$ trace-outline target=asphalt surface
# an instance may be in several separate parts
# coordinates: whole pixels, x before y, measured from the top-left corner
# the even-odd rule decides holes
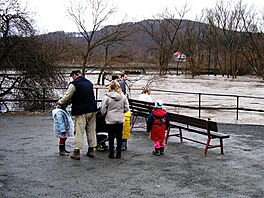
[[[245,197],[260,198],[264,196],[264,126],[248,125],[218,124],[220,131],[231,134],[231,138],[224,140],[224,146],[225,154],[221,156],[219,147],[208,151],[207,157],[202,157],[203,145],[189,142],[180,143],[178,139],[170,138],[164,156],[153,156],[151,153],[153,149],[153,143],[149,140],[147,132],[134,130],[128,143],[128,150],[122,153],[122,159],[108,159],[108,151],[96,151],[96,158],[90,158],[85,155],[87,148],[87,143],[81,153],[81,160],[77,161],[66,157],[59,156],[58,149],[58,141],[53,134],[53,120],[49,113],[45,115],[16,115],[0,114],[0,197],[102,197],[106,198],[115,197],[181,197],[188,198],[223,197],[247,198]],[[73,150],[73,139],[68,139],[67,144],[67,150]]]

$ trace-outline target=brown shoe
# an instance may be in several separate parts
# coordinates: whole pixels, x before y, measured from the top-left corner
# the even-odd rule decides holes
[[[93,147],[89,147],[88,150],[87,155],[86,153],[87,156],[92,158],[95,157],[94,148]]]
[[[70,154],[70,156],[71,158],[76,160],[80,160],[80,150],[76,149],[74,149],[73,153]]]

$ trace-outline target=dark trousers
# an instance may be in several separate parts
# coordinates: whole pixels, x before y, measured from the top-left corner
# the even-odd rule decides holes
[[[121,152],[122,138],[123,123],[120,123],[116,124],[107,124],[108,132],[109,146],[109,150],[112,151],[114,150],[114,140],[116,137],[117,145],[117,152]]]

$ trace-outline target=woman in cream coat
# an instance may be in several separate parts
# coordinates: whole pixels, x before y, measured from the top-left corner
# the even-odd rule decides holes
[[[101,111],[102,115],[105,115],[105,119],[108,132],[109,144],[109,158],[113,159],[114,157],[114,138],[116,138],[117,145],[116,152],[116,157],[117,159],[121,158],[122,133],[124,120],[124,113],[125,113],[130,110],[129,109],[129,105],[127,97],[123,94],[121,88],[119,84],[116,80],[114,80],[109,84],[108,91],[104,97],[103,97],[101,105]]]

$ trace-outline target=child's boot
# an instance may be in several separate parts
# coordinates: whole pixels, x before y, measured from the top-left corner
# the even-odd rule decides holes
[[[160,155],[164,155],[164,147],[161,147],[160,150]]]
[[[122,139],[122,142],[121,151],[123,151],[127,150],[127,139]]]
[[[60,137],[59,142],[59,154],[62,156],[68,156],[70,152],[66,151],[65,147],[65,143],[67,139],[68,138],[64,138]]]
[[[156,150],[151,153],[156,156],[160,156],[161,155],[160,150],[160,148],[156,148],[154,149]]]
[[[66,147],[65,143],[64,145],[64,151],[69,154],[70,154],[70,152],[66,150],[65,146]]]
[[[70,154],[70,156],[71,158],[76,160],[80,160],[80,150],[78,149],[74,149],[73,153]]]
[[[65,144],[61,145],[59,145],[59,154],[62,156],[68,156],[69,154],[70,153],[65,150]]]

